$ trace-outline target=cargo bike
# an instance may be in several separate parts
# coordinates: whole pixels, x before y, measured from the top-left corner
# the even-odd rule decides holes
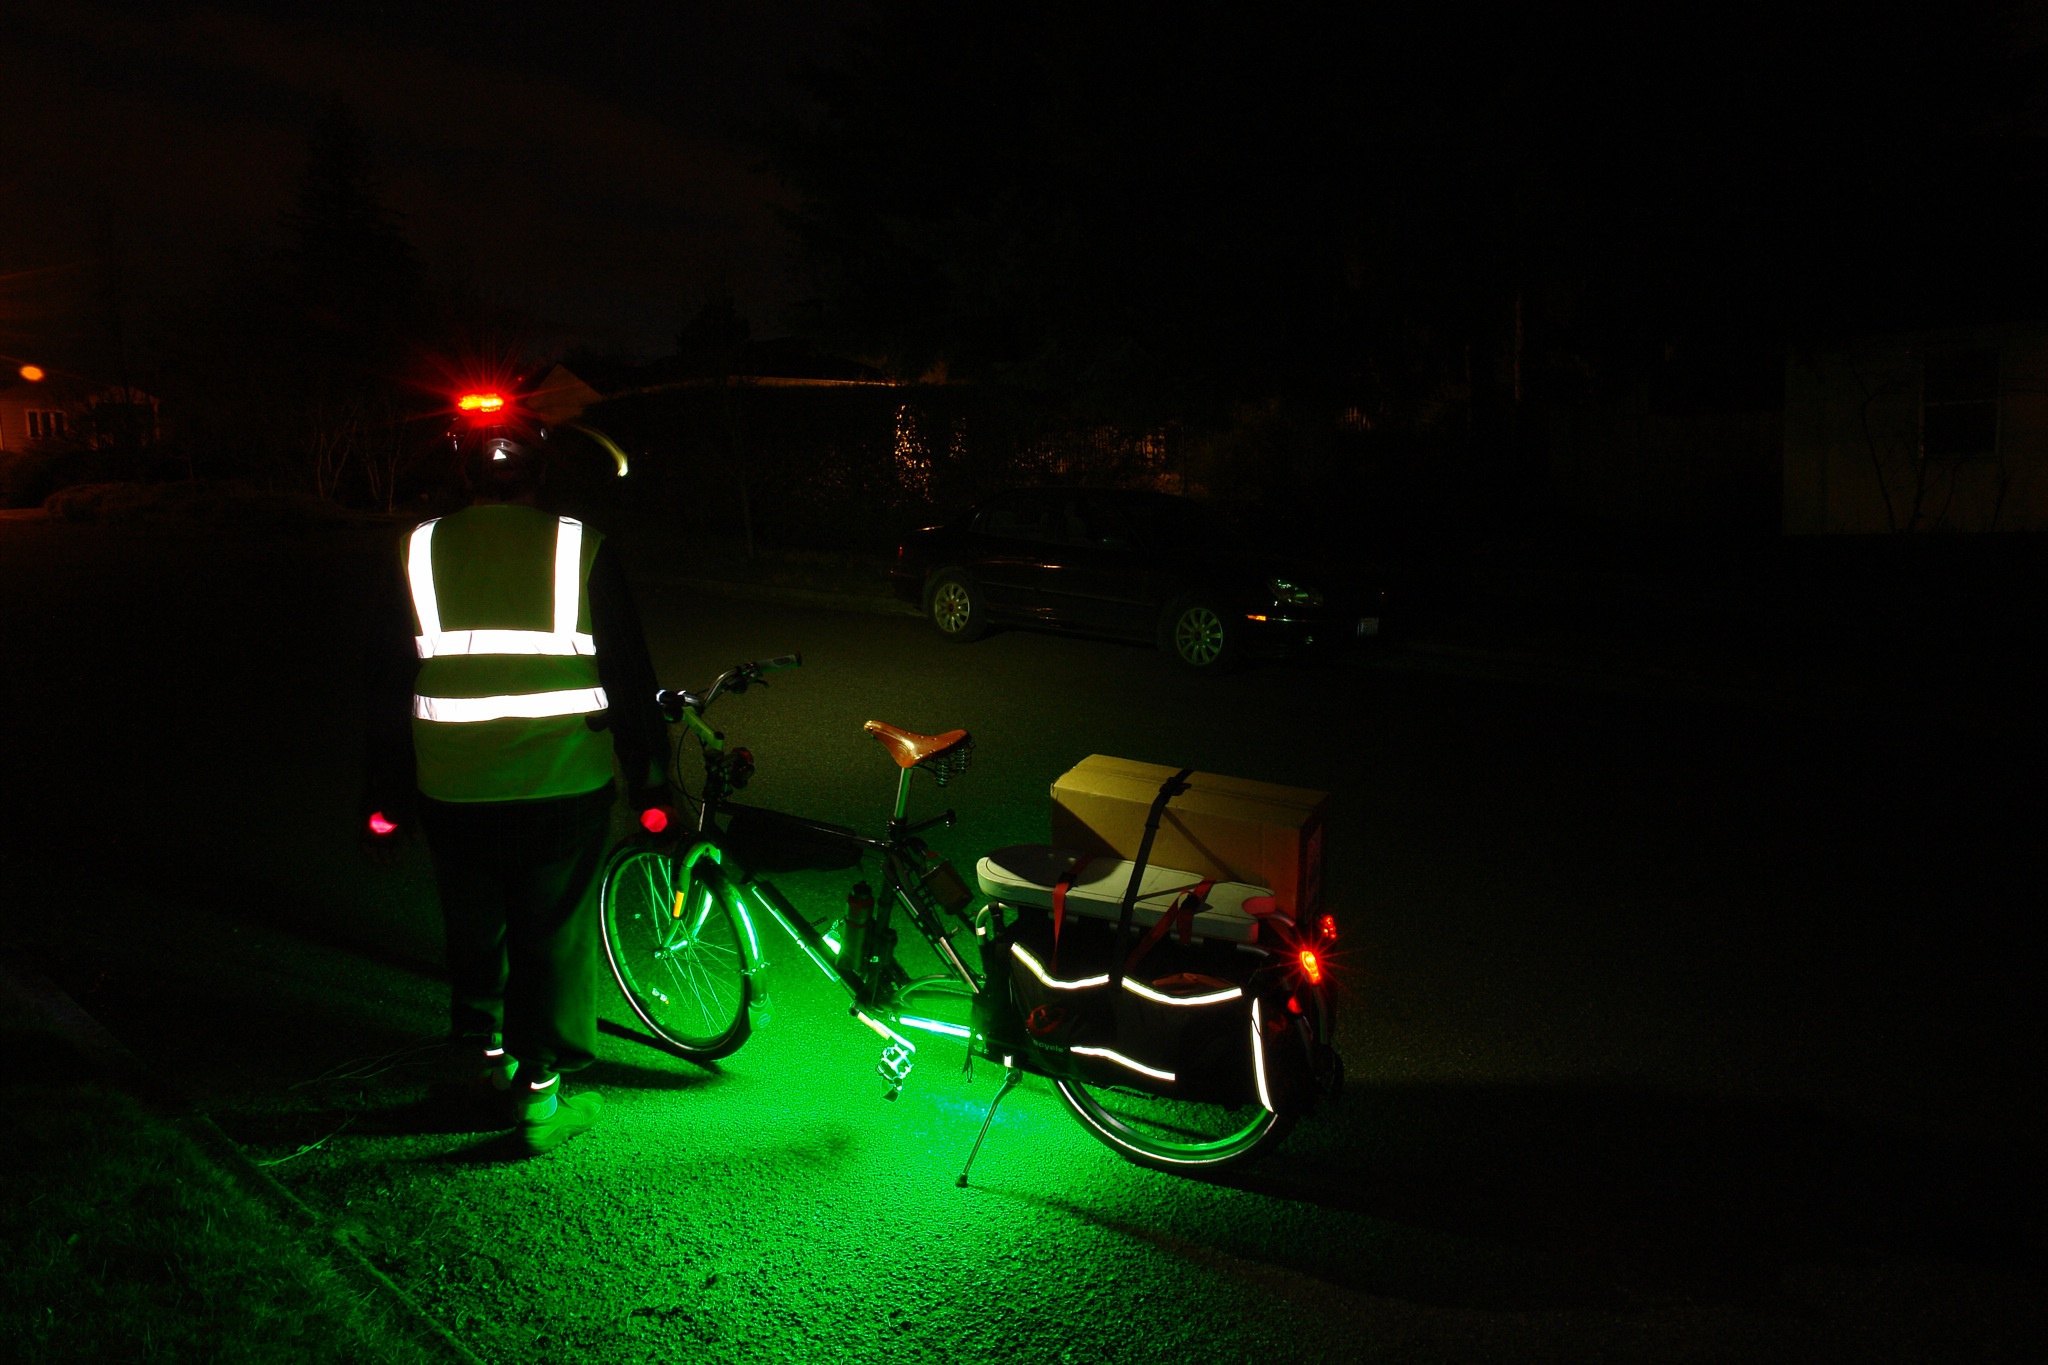
[[[1068,1110],[1092,1135],[1137,1164],[1180,1171],[1225,1168],[1267,1152],[1297,1120],[1341,1085],[1326,960],[1337,929],[1328,915],[1304,925],[1262,887],[1203,878],[1148,863],[1162,813],[1187,784],[1185,771],[1164,782],[1150,806],[1141,846],[1129,861],[1038,844],[1000,849],[978,860],[976,894],[921,836],[956,819],[951,809],[911,821],[912,781],[922,772],[943,787],[967,769],[975,744],[965,729],[929,736],[872,720],[866,726],[898,768],[893,812],[880,836],[734,801],[755,773],[752,755],[705,722],[712,705],[802,661],[796,655],[731,667],[702,692],[662,691],[658,701],[674,726],[677,785],[694,809],[686,830],[623,842],[608,859],[601,885],[602,936],[610,967],[632,1011],[663,1046],[686,1059],[711,1062],[740,1048],[766,1010],[772,947],[782,938],[848,997],[850,1015],[882,1040],[878,1069],[893,1100],[927,1050],[959,1043],[969,1075],[979,1059],[1003,1074],[958,1181],[964,1185],[1000,1102],[1028,1073],[1050,1080]],[[851,868],[871,858],[879,863],[878,889],[857,882],[842,916],[821,925],[796,907],[764,873],[773,870]],[[907,929],[926,943],[940,970],[912,976],[898,959],[899,935]],[[702,751],[702,785],[693,796],[681,781],[682,755],[692,738]]]

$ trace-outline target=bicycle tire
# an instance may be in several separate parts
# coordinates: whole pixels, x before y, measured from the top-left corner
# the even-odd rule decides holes
[[[613,852],[604,870],[600,896],[601,935],[612,974],[637,1017],[666,1048],[692,1061],[709,1062],[730,1055],[750,1037],[751,968],[744,935],[729,905],[694,903],[682,918],[671,914],[677,895],[676,873],[679,856],[630,843]],[[698,887],[696,896],[711,897],[709,888]]]
[[[1055,1078],[1055,1085],[1070,1112],[1092,1136],[1135,1164],[1168,1171],[1217,1170],[1253,1161],[1283,1140],[1299,1116],[1295,1112],[1274,1112],[1255,1102],[1237,1107],[1168,1098],[1130,1088],[1097,1086],[1076,1080]],[[1316,1046],[1327,1032],[1327,1000],[1319,990],[1302,993],[1317,1017],[1297,1017],[1305,1045]]]

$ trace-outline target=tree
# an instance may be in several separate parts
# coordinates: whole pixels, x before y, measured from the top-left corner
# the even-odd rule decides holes
[[[407,349],[417,342],[424,304],[419,265],[395,215],[385,206],[360,126],[342,97],[334,95],[311,130],[305,168],[283,221],[290,240],[284,257],[286,295],[292,311],[286,339],[295,405],[289,429],[319,497],[334,498],[353,463],[360,463],[373,495],[389,506],[394,491],[401,441],[393,429],[406,402],[397,379]]]
[[[756,554],[755,523],[744,398],[739,370],[745,346],[753,330],[728,293],[708,298],[676,334],[677,357],[687,374],[712,380],[720,390],[721,423],[726,443],[722,461],[733,476],[739,503],[745,555],[751,560]]]
[[[381,187],[373,171],[363,132],[345,100],[332,96],[309,134],[306,164],[283,222],[289,236],[285,262],[308,335],[329,352],[329,361],[344,369],[364,370],[388,362],[421,311],[420,267],[396,217],[383,203]]]

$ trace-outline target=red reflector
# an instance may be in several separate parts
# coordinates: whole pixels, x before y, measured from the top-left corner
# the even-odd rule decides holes
[[[1290,996],[1288,1000],[1288,1009],[1293,1013],[1298,1015],[1304,1013],[1304,1009],[1298,997]]]
[[[1303,973],[1311,985],[1321,984],[1323,973],[1321,964],[1315,950],[1303,949],[1298,952],[1298,962]]]
[[[379,836],[384,836],[394,833],[398,827],[395,823],[387,819],[380,810],[369,815],[368,820],[368,826],[372,833]]]
[[[640,822],[649,833],[660,833],[664,831],[668,823],[667,813],[659,807],[651,807],[642,812]]]

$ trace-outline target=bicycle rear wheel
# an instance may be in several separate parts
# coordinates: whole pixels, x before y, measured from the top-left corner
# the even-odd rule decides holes
[[[1294,1116],[1271,1112],[1256,1103],[1235,1107],[1166,1098],[1120,1087],[1100,1087],[1061,1078],[1055,1084],[1068,1108],[1093,1136],[1136,1164],[1165,1170],[1216,1169],[1253,1159],[1280,1141],[1292,1126]]]
[[[1228,1105],[1169,1098],[1128,1088],[1097,1086],[1076,1080],[1056,1079],[1055,1084],[1070,1111],[1093,1136],[1135,1163],[1161,1170],[1218,1169],[1253,1160],[1280,1142],[1292,1128],[1298,1113],[1270,1111],[1257,1101]],[[1300,1044],[1313,1049],[1327,1032],[1327,1002],[1320,990],[1302,993],[1306,1013],[1295,1016],[1294,1024]]]
[[[712,887],[683,873],[681,856],[627,844],[612,855],[604,871],[600,900],[602,935],[609,964],[626,999],[643,1024],[667,1047],[691,1060],[710,1061],[729,1055],[746,1041],[750,1033],[748,1007],[751,995],[745,940],[730,908]]]

